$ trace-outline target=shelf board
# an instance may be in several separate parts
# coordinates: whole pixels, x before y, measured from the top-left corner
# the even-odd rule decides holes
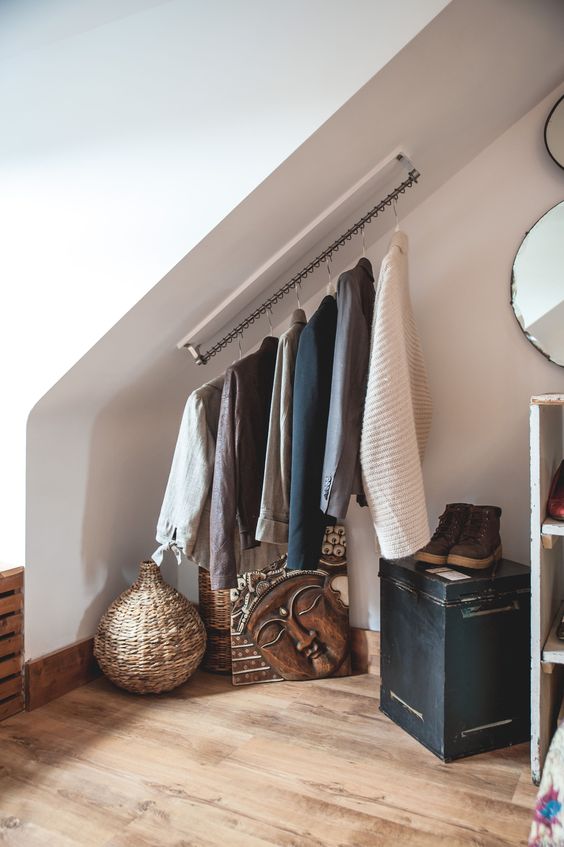
[[[560,606],[551,626],[550,631],[545,643],[542,653],[542,660],[543,664],[564,664],[564,642],[557,637],[556,632],[559,622],[564,612],[564,601]]]
[[[558,521],[553,519],[547,518],[542,525],[542,531],[541,529],[543,535],[551,535],[564,536],[564,521]]]
[[[558,521],[548,518],[543,521],[541,528],[541,538],[542,544],[545,549],[552,549],[555,537],[564,536],[564,521]]]
[[[564,394],[543,394],[532,396],[530,402],[535,405],[564,405]]]

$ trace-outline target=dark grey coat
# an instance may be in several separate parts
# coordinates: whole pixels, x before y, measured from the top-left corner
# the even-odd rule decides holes
[[[320,505],[323,512],[337,519],[345,519],[351,494],[357,494],[360,502],[365,505],[362,486],[359,457],[360,439],[369,361],[371,330],[375,298],[374,279],[370,261],[363,257],[353,269],[340,275],[337,290],[338,314],[331,386],[331,396],[322,477],[322,484]]]

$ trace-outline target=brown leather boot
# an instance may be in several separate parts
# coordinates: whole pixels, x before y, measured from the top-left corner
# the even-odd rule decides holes
[[[502,512],[501,508],[494,506],[473,506],[470,512],[457,544],[451,548],[447,560],[447,564],[465,568],[476,569],[486,568],[502,558],[502,547],[500,535],[500,517]]]
[[[449,550],[457,543],[472,508],[471,504],[461,503],[446,504],[444,513],[440,516],[438,525],[429,543],[416,554],[416,560],[437,565],[446,565]]]

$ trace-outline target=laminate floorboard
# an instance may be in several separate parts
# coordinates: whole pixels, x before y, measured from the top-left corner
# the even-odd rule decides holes
[[[0,723],[0,847],[387,847],[392,844],[407,847],[503,847],[526,844],[535,793],[529,774],[528,744],[488,753],[445,765],[378,711],[379,679],[373,675],[300,683],[279,683],[233,688],[229,678],[198,672],[190,682],[168,695],[141,697],[124,693],[100,678],[31,713],[22,713]]]

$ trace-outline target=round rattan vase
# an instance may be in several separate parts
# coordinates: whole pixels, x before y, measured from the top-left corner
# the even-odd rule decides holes
[[[137,693],[158,693],[171,690],[186,681],[198,667],[204,655],[206,644],[205,628],[195,607],[185,597],[164,581],[157,565],[152,561],[145,561],[141,563],[138,579],[112,603],[100,621],[94,643],[94,654],[104,674],[119,687]]]

